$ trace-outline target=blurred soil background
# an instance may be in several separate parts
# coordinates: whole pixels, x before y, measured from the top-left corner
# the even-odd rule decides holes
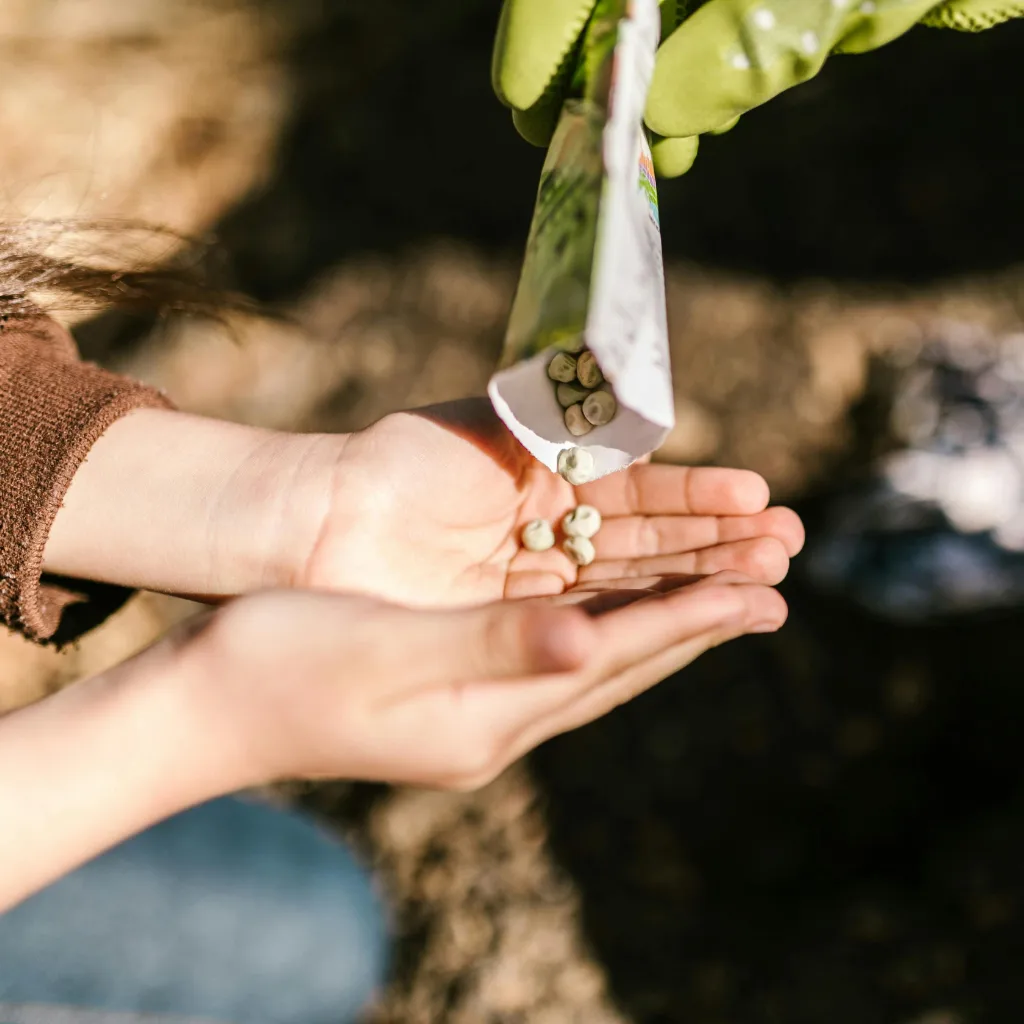
[[[552,743],[479,794],[449,795],[341,785],[290,788],[285,793],[329,817],[359,844],[392,899],[399,938],[392,981],[373,1017],[375,1024],[968,1024],[1024,1020],[1023,616],[1019,612],[912,628],[892,626],[806,588],[797,569],[783,588],[793,611],[784,631],[731,644],[604,721]],[[158,323],[103,314],[75,326],[87,356],[162,386],[186,409],[289,429],[355,430],[392,409],[480,392],[500,346],[542,155],[519,140],[488,88],[496,0],[6,0],[0,12],[4,81],[0,91],[0,184],[6,216],[138,218],[221,239],[231,282],[289,314],[289,324],[239,323],[237,342],[205,323]],[[880,357],[910,358],[936,323],[956,321],[1008,333],[1024,329],[1024,96],[1022,23],[971,38],[921,29],[875,55],[835,59],[818,80],[746,117],[730,134],[706,140],[694,171],[661,187],[679,423],[661,457],[751,467],[766,475],[777,499],[797,503],[813,530],[822,499],[888,442],[886,421],[869,399]],[[123,658],[191,610],[186,603],[144,594],[75,649],[59,655],[0,636],[0,703],[11,708]]]

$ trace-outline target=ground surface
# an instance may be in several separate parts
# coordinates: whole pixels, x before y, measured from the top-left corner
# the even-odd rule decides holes
[[[400,935],[393,982],[375,1017],[380,1023],[891,1024],[1018,1023],[1024,1013],[1018,951],[1024,946],[1024,794],[1019,741],[1024,723],[1020,615],[913,630],[892,628],[807,591],[797,577],[785,586],[793,616],[782,634],[734,643],[604,722],[553,743],[480,794],[457,796],[326,786],[295,794],[354,834],[393,898]],[[138,92],[140,39],[167,77],[148,75],[149,103],[121,109],[117,152],[90,151],[94,174],[118,199],[112,213],[160,213],[179,227],[220,229],[237,283],[293,313],[293,327],[248,327],[240,346],[199,325],[157,331],[109,317],[79,331],[90,355],[165,386],[183,407],[284,427],[355,429],[390,409],[479,391],[498,350],[538,167],[537,154],[520,143],[487,92],[487,52],[495,5],[464,0],[345,2],[255,6],[228,27],[248,74],[208,59],[223,37],[187,31],[165,3],[140,4],[118,47],[103,49],[103,83],[72,70],[98,67],[95,46],[74,41],[54,64],[55,21],[39,22],[44,5],[22,4],[5,33],[42,39],[33,78],[31,131],[7,110],[7,182],[57,171],[82,155],[60,96],[94,85],[97,109]],[[884,439],[884,425],[855,411],[880,353],[912,350],[936,316],[1013,329],[1024,323],[1024,276],[1010,268],[1021,256],[1022,87],[1016,69],[1024,33],[1015,26],[976,40],[922,32],[876,56],[843,59],[818,82],[709,141],[692,176],[663,188],[680,426],[663,456],[755,467],[814,521],[817,499]],[[144,596],[70,654],[57,657],[4,637],[0,643],[6,703],[29,699],[123,657],[189,607]],[[109,208],[81,183],[54,199],[54,210]],[[38,154],[39,125],[61,115],[48,171]]]

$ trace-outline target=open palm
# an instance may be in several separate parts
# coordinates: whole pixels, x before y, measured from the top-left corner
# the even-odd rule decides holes
[[[307,586],[359,591],[413,606],[447,606],[561,593],[579,584],[677,574],[703,575],[732,569],[762,583],[775,584],[785,576],[789,560],[803,545],[803,528],[796,514],[785,508],[767,508],[768,487],[760,477],[750,471],[641,464],[576,489],[539,463],[511,436],[483,398],[390,415],[351,437],[340,458],[325,521],[300,583]],[[566,511],[583,502],[601,511],[605,523],[594,541],[598,557],[590,566],[578,569],[558,547],[545,552],[529,552],[520,545],[521,528],[534,517],[557,523]]]

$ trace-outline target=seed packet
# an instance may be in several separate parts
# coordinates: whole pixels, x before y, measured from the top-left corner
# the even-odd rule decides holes
[[[642,117],[660,35],[658,0],[599,0],[581,47],[583,95],[566,100],[543,167],[523,266],[498,367],[487,388],[496,412],[521,443],[550,470],[558,472],[560,451],[583,447],[593,459],[592,479],[623,469],[657,448],[675,423],[666,316],[663,262],[656,180]],[[580,436],[570,432],[548,368],[558,351],[577,355],[589,349],[618,408],[612,419]]]

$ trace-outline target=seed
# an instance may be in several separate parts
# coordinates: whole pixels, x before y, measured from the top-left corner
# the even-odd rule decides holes
[[[560,341],[560,346],[563,350],[576,355],[585,350],[586,344],[581,334],[569,341]]]
[[[576,367],[576,377],[585,388],[595,388],[603,382],[604,378],[593,354],[588,349],[579,356]]]
[[[574,356],[564,352],[557,352],[548,364],[547,374],[552,381],[569,383],[576,379],[576,367],[577,361]]]
[[[584,401],[590,393],[587,389],[575,382],[569,383],[559,383],[556,389],[556,396],[560,405],[565,408]]]
[[[565,424],[570,433],[575,436],[581,436],[587,434],[594,428],[585,416],[582,405],[578,404],[574,404],[565,409],[564,418]]]
[[[580,505],[566,514],[562,521],[562,528],[567,537],[582,538],[589,539],[596,535],[602,524],[602,518],[599,511],[595,507],[587,505]]]
[[[555,538],[553,530],[548,521],[538,518],[527,523],[522,530],[522,542],[524,547],[531,551],[545,551],[554,546]]]
[[[595,426],[601,426],[610,422],[615,416],[617,409],[617,403],[610,391],[598,390],[589,394],[582,404],[583,413],[587,420]]]
[[[573,447],[564,449],[559,452],[557,464],[559,474],[572,486],[582,485],[594,479],[596,471],[593,455],[586,448]]]
[[[563,549],[570,559],[578,566],[586,566],[594,561],[596,554],[595,548],[591,540],[585,537],[569,537],[563,543]]]

